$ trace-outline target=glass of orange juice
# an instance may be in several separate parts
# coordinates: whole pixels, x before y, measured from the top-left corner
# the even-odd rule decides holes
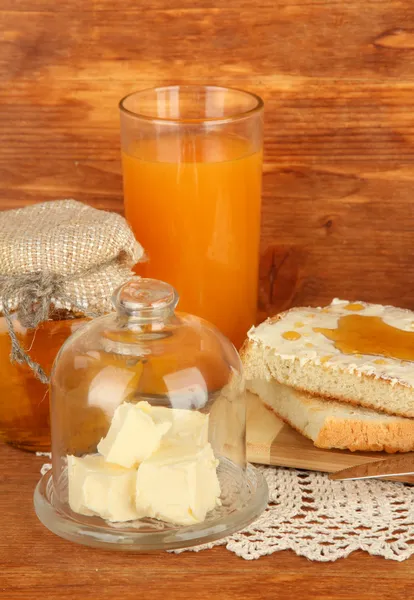
[[[166,281],[176,288],[180,297],[180,309],[211,321],[239,347],[256,318],[260,225],[263,133],[263,102],[258,96],[244,91],[213,86],[184,85],[150,89],[130,94],[120,101],[125,214],[136,236],[147,252],[148,261],[137,267],[137,274]]]

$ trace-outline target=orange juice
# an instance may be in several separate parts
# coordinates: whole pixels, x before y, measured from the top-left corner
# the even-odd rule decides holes
[[[148,262],[138,266],[137,271],[141,275],[163,280],[173,285],[180,295],[179,310],[192,313],[211,321],[240,348],[250,326],[255,322],[257,301],[261,192],[261,174],[262,152],[253,150],[247,140],[228,135],[207,134],[198,136],[166,136],[134,142],[123,155],[124,195],[126,216],[137,238],[147,252]]]

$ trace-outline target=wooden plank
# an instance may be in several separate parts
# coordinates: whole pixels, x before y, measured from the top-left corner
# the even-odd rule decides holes
[[[266,156],[264,180],[260,306],[260,318],[292,305],[328,303],[334,296],[397,304],[414,308],[414,288],[406,285],[414,276],[414,267],[410,252],[414,220],[412,193],[414,155],[411,100],[414,94],[414,83],[340,82],[297,79],[285,86],[277,78],[262,89],[268,105],[266,131]],[[2,141],[0,152],[0,192],[4,209],[46,199],[74,197],[102,208],[122,211],[122,183],[119,155],[117,100],[133,84],[120,80],[106,89],[101,80],[79,83],[49,79],[35,88],[21,81],[15,85],[12,102],[7,91],[0,94]],[[136,86],[145,84],[141,76]],[[247,83],[254,90],[252,77]]]
[[[255,463],[269,465],[273,464],[272,450],[272,446],[275,440],[277,440],[282,431],[286,426],[283,422],[276,417],[271,411],[267,410],[257,397],[249,393],[247,407],[247,443],[248,461]]]
[[[381,0],[339,2],[335,0],[291,0],[283,1],[257,0],[253,2],[230,0],[224,5],[213,0],[193,2],[186,0],[172,3],[167,0],[142,3],[125,0],[120,11],[108,0],[92,0],[86,3],[78,0],[60,2],[58,12],[52,0],[1,0],[2,31],[7,32],[3,42],[3,64],[7,72],[34,79],[45,69],[55,70],[57,66],[67,68],[67,75],[89,79],[99,75],[99,65],[105,65],[104,80],[115,79],[113,73],[129,68],[129,80],[138,73],[160,78],[170,77],[173,67],[175,76],[213,79],[221,74],[232,80],[252,71],[258,79],[275,74],[320,77],[411,78],[413,71],[412,62],[414,7],[411,1],[385,2]]]
[[[292,305],[328,303],[335,295],[414,307],[414,288],[406,283],[414,277],[410,248],[414,226],[412,183],[414,179],[413,62],[414,5],[408,0],[396,3],[377,1],[302,0],[239,2],[231,0],[224,7],[213,0],[195,2],[156,0],[144,8],[131,0],[126,0],[120,12],[107,0],[60,2],[58,12],[52,0],[0,0],[0,19],[3,35],[0,44],[0,192],[3,209],[47,199],[75,197],[101,208],[122,211],[122,183],[120,171],[117,103],[120,97],[133,89],[171,82],[208,82],[243,87],[260,93],[266,101],[265,162],[259,319]]]
[[[346,600],[353,598],[360,600],[390,600],[398,597],[409,598],[414,581],[413,560],[398,563],[358,552],[333,564],[311,562],[290,552],[282,552],[254,561],[244,561],[222,547],[197,553],[187,552],[178,555],[161,552],[142,554],[127,552],[111,552],[78,546],[55,536],[43,527],[35,516],[32,503],[33,491],[39,477],[40,466],[45,460],[0,444],[0,508],[2,533],[0,537],[0,597],[5,600],[79,600],[113,599],[136,600],[137,596],[159,600],[165,599],[196,600],[231,600],[240,597],[250,600],[275,600],[279,589],[283,589],[283,598],[287,600]],[[366,585],[367,579],[376,583],[372,586]]]

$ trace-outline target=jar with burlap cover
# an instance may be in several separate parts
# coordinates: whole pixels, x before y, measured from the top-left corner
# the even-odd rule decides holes
[[[47,383],[49,374],[40,360],[35,360],[36,348],[42,330],[53,320],[62,319],[62,315],[94,317],[112,311],[111,299],[113,291],[133,276],[132,266],[143,258],[143,249],[136,240],[126,220],[118,214],[97,209],[74,200],[61,200],[42,203],[19,209],[0,212],[0,322],[0,359],[7,362],[11,370],[0,374],[9,381],[14,383],[14,389],[23,393],[23,374],[25,378],[25,390],[28,376],[36,377],[39,382]],[[11,360],[3,355],[7,344]],[[2,431],[2,409],[0,405],[0,436]],[[37,332],[32,335],[32,339],[27,339],[27,332]],[[11,390],[3,390],[1,395],[10,394]],[[47,334],[47,344],[52,340]],[[38,349],[37,355],[42,356]]]

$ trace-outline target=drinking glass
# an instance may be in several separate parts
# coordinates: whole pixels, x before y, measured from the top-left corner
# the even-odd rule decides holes
[[[241,90],[212,86],[187,85],[155,88],[132,93],[121,100],[120,105],[125,214],[137,238],[146,250],[148,261],[137,266],[137,274],[163,280],[174,286],[181,298],[179,309],[202,317],[212,322],[240,348],[250,327],[255,323],[257,302],[261,199],[263,130],[263,102],[258,96]]]

